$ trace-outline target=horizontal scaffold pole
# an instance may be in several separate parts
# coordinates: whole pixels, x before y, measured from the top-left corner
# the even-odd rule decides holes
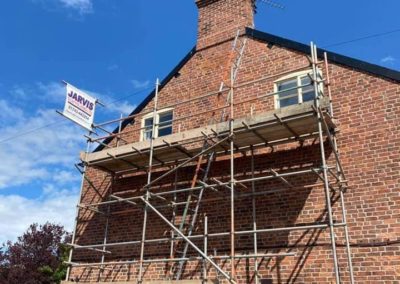
[[[174,168],[170,170],[146,185],[145,187],[147,188],[162,179],[174,172],[180,168],[181,168],[200,156],[208,152],[214,148],[221,144],[227,140],[230,139],[231,136],[229,135],[219,141],[218,142],[202,151],[191,158],[180,164]]]
[[[235,231],[235,235],[242,235],[258,233],[270,233],[274,232],[295,231],[307,230],[316,229],[324,229],[328,228],[328,223],[317,223],[315,224],[305,225],[288,227],[270,228],[266,228],[262,229],[241,231]],[[140,244],[141,241],[127,241],[129,242],[108,243],[104,246],[109,247],[122,246],[135,245]],[[145,243],[157,243],[168,242],[172,240],[170,239],[177,240],[182,240],[182,237],[176,237],[172,238],[165,237],[167,238],[152,239],[146,240]],[[208,238],[228,236],[230,235],[230,232],[219,232],[217,233],[208,233],[207,236]],[[76,249],[94,248],[103,247],[103,244],[97,244],[93,245],[81,245]],[[194,235],[190,236],[186,236],[187,239],[200,239],[204,238],[204,235]],[[346,223],[335,223],[334,226],[337,227],[342,227],[346,226]]]
[[[139,263],[139,260],[131,260],[127,261],[118,261],[98,263],[86,263],[68,262],[64,262],[74,267],[105,266],[110,265],[122,265]],[[264,254],[257,254],[235,255],[234,258],[237,259],[260,258],[269,258],[280,257],[295,256],[295,253],[268,253]],[[142,261],[145,263],[170,262],[188,261],[192,260],[196,261],[197,260],[203,260],[203,257],[186,257],[184,258],[170,258],[150,259],[146,259]],[[232,257],[225,255],[220,256],[216,255],[207,256],[211,259],[228,259]]]
[[[321,172],[323,170],[320,168],[311,168],[297,171],[281,173],[277,175],[271,174],[263,176],[253,178],[241,179],[232,181],[236,184],[242,184],[273,179],[283,177],[283,178],[296,175],[304,174],[313,173],[313,174]],[[180,193],[189,191],[198,190],[205,188],[225,187],[230,185],[230,182],[222,182],[218,183],[209,184],[203,183],[203,185],[190,188],[185,188],[176,190],[157,193],[152,193],[152,196],[161,196],[168,195],[176,193]],[[94,207],[108,204],[118,203],[126,201],[132,201],[141,199],[142,196],[135,196],[133,197],[124,198],[120,198],[117,200],[113,200],[96,203],[90,204],[85,205]]]

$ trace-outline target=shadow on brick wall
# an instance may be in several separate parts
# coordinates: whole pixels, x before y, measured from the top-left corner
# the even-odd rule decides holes
[[[319,186],[320,180],[313,172],[299,175],[287,177],[290,187],[278,178],[255,182],[254,191],[258,194],[254,200],[255,210],[255,219],[258,229],[289,227],[310,224],[316,222],[325,222],[326,218],[325,197],[323,187]],[[273,274],[279,283],[293,283],[299,278],[313,249],[313,244],[320,238],[323,231],[314,229],[305,231],[265,233],[257,234],[258,253],[271,253],[296,252],[296,257],[282,257],[260,260],[258,265],[263,274]],[[273,151],[256,151],[254,158],[254,178],[271,174],[271,169],[280,173],[320,167],[320,154],[318,142],[300,146],[294,144],[287,148],[278,148]],[[204,234],[204,215],[208,216],[209,234],[230,231],[230,191],[226,188],[219,188],[218,192],[206,188],[200,209],[193,235]],[[109,219],[107,243],[141,240],[143,221],[143,208],[121,203],[109,207],[113,214]],[[107,196],[111,191],[125,197],[142,196],[147,177],[145,173],[114,179],[112,187],[110,178],[106,176],[101,184],[101,196]],[[243,186],[236,185],[235,194],[240,197],[235,199],[235,231],[253,230],[253,199],[248,195],[252,190],[252,184],[248,183]],[[91,213],[79,228],[78,244],[101,244],[104,240],[104,229],[106,225],[106,217]],[[154,192],[173,190],[175,178],[178,182],[176,188],[187,188],[193,176],[194,167],[185,167],[176,174],[164,179],[153,188]],[[149,211],[146,235],[147,240],[170,237],[172,231],[157,215]],[[105,256],[106,261],[139,259],[140,247],[139,242],[137,244],[106,248],[112,253]],[[112,271],[104,271],[100,280],[105,281],[121,280],[121,275],[128,280],[136,280],[138,264],[128,266],[114,266]],[[160,279],[172,276],[171,271],[176,271],[176,264],[164,263],[145,264],[145,276]],[[230,255],[230,236],[219,236],[208,239],[208,254]],[[153,243],[145,244],[145,258],[169,258],[171,242]],[[252,177],[251,166],[251,155],[235,157],[235,179],[240,180]],[[213,163],[209,177],[224,181],[229,181],[229,160],[218,160]],[[252,254],[254,247],[253,234],[238,234],[235,243],[237,254]],[[248,283],[254,281],[254,259],[240,259],[235,264],[241,277]],[[187,263],[182,277],[187,279],[200,277],[202,270],[201,260]],[[81,252],[74,254],[74,261],[93,262],[100,262],[102,253],[91,251]],[[170,220],[173,216],[173,210],[160,200],[152,200],[153,204],[164,207],[158,209]],[[80,270],[81,281],[93,279],[93,275],[98,273],[98,269],[88,268]],[[183,211],[183,206],[176,208],[176,223],[179,224]],[[226,270],[231,268],[228,260],[220,260],[216,262]],[[176,195],[176,202],[185,201],[187,197],[187,193]],[[203,239],[195,239],[194,243],[203,249]],[[187,257],[199,255],[190,247]],[[98,209],[106,212],[109,206],[102,206]],[[153,178],[159,176],[164,172],[155,172]],[[327,158],[332,154],[327,145]],[[266,194],[259,194],[266,191],[279,191]],[[210,275],[216,274],[209,266]],[[94,195],[90,199],[97,201],[98,197]],[[286,258],[292,258],[289,267]],[[176,241],[175,246],[183,246]],[[177,252],[174,257],[181,256]]]

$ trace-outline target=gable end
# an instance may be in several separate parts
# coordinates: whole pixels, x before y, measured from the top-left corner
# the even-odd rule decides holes
[[[318,55],[321,59],[326,51],[328,58],[328,60],[334,63],[352,68],[394,81],[400,83],[400,72],[392,69],[387,68],[374,64],[342,55],[322,49],[318,49]],[[309,54],[310,50],[310,46],[299,42],[287,39],[247,27],[245,31],[245,35],[254,39],[273,44],[303,53]],[[165,86],[194,55],[197,51],[195,46],[190,51],[167,76],[161,81],[159,89],[160,91]],[[155,88],[129,115],[130,116],[134,115],[142,111],[155,95]],[[123,130],[129,123],[133,122],[133,118],[123,120],[121,130]],[[100,144],[93,152],[104,150],[104,146]],[[102,143],[107,144],[113,140],[113,136],[104,140]],[[119,128],[118,127],[113,130],[114,134],[118,132]]]

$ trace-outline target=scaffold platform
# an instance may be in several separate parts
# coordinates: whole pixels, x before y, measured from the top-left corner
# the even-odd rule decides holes
[[[318,134],[318,123],[312,101],[301,104],[274,110],[247,117],[235,119],[233,124],[235,139],[235,147],[237,151],[244,150],[252,145],[273,145],[290,142],[290,140],[300,140],[309,138]],[[229,133],[229,124],[226,122],[222,122],[161,137],[154,139],[153,154],[156,160],[155,165],[163,165],[186,159],[195,155],[201,150],[201,143],[195,143],[198,141],[202,141],[206,138],[212,139],[228,137]],[[150,141],[140,141],[92,153],[81,152],[81,160],[85,163],[91,166],[98,166],[113,172],[119,172],[132,169],[132,164],[138,168],[146,168],[148,163],[148,154],[150,151]],[[216,145],[215,149],[217,153],[222,154],[226,153],[229,145],[228,139],[223,143]],[[337,126],[335,122],[325,110],[324,113],[324,118],[329,128],[333,130]],[[321,109],[327,109],[329,102],[327,97],[321,100]]]

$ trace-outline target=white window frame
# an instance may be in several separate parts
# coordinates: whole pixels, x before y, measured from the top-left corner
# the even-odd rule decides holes
[[[274,93],[278,93],[278,86],[279,84],[292,79],[297,79],[297,87],[301,86],[301,79],[309,75],[310,73],[312,76],[313,70],[311,69],[307,70],[306,70],[293,73],[287,75],[278,79],[278,80],[274,81]],[[280,105],[279,94],[275,94],[274,97],[274,105],[275,109],[277,109],[281,108]],[[302,88],[297,89],[298,100],[298,104],[304,103],[303,102]],[[323,95],[323,84],[319,82],[319,93]],[[321,70],[319,68],[317,71],[319,76],[317,77],[322,78]]]
[[[159,121],[160,115],[165,114],[163,113],[171,112],[173,117],[173,108],[165,108],[167,109],[163,109],[156,112],[155,118],[155,122],[153,122],[155,125],[153,136],[153,138],[157,138],[158,137],[159,127]],[[140,137],[140,141],[148,141],[144,139],[146,137],[144,136],[145,130],[145,120],[149,119],[154,117],[154,112],[152,112],[147,114],[142,117],[141,126]],[[171,128],[172,126],[172,121],[171,123]]]

